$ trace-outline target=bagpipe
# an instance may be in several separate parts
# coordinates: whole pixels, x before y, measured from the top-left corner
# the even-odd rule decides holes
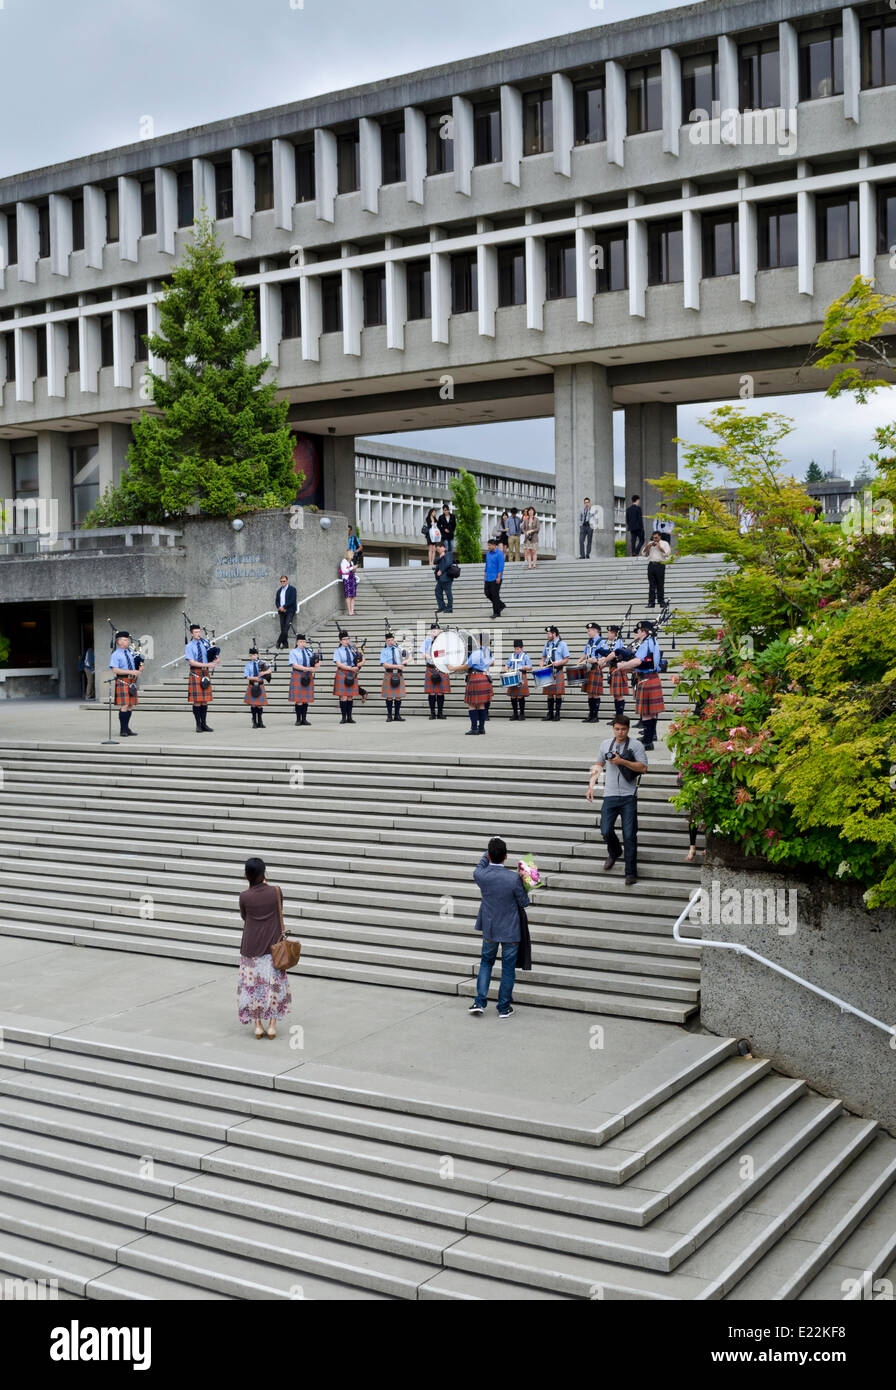
[[[205,642],[208,648],[205,661],[200,664],[208,668],[221,656],[221,648],[214,643],[215,633],[213,628],[209,639],[208,629],[203,626],[191,624],[187,614],[183,612],[185,624],[185,645],[190,641],[189,633],[192,626],[200,626],[203,637],[198,640]],[[207,668],[199,680],[201,690],[207,690],[212,683]]]
[[[359,641],[357,635],[353,644],[349,638],[346,644],[352,658],[353,665],[359,669],[365,657],[365,650],[368,638]],[[353,688],[357,679],[356,672],[347,672],[345,676],[345,686],[349,689]],[[337,645],[342,645],[340,634],[340,625],[338,620],[334,619],[337,630]],[[366,699],[368,692],[358,684],[357,690],[362,699]]]
[[[400,688],[402,680],[402,672],[392,669],[389,673],[389,684],[392,689],[396,689]],[[400,648],[396,647],[400,655],[400,659],[403,663],[409,660],[410,654],[407,648],[402,647]],[[393,626],[387,615],[385,622],[384,642],[389,633],[393,632]],[[396,644],[390,642],[389,646],[395,646]]]
[[[311,651],[308,667],[296,667],[301,673],[299,677],[299,684],[304,688],[308,688],[312,682],[313,670],[322,660],[322,651],[320,642],[318,641],[316,651]]]
[[[132,656],[135,671],[139,673],[147,658],[143,655],[140,641],[135,642],[129,638],[128,648],[122,650],[127,650]],[[115,651],[117,644],[115,635],[119,630],[111,619],[106,619],[112,631],[113,635],[110,645],[110,651]],[[123,675],[128,673],[122,672]]]

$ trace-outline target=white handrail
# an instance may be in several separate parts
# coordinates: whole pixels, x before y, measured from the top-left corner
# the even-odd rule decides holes
[[[815,985],[740,943],[684,937],[679,934],[679,926],[688,915],[703,890],[697,887],[673,926],[673,938],[679,944],[683,944],[713,947],[732,950],[738,954],[745,955],[767,966],[774,971],[799,984],[819,996],[837,1005],[841,1012],[849,1012],[896,1038],[896,1027],[886,1024],[827,991]]]
[[[276,615],[277,610],[268,610],[263,613],[225,633],[215,637],[215,643],[221,643],[236,633],[259,622],[263,619]],[[341,582],[341,578],[337,577],[300,601],[297,605],[296,612],[305,604],[333,585]],[[158,670],[163,670],[185,661],[185,657],[181,656],[163,664]]]

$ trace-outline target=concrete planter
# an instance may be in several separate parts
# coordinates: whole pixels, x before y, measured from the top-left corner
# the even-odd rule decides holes
[[[783,871],[758,860],[746,860],[731,843],[715,840],[710,843],[701,883],[705,893],[702,938],[742,944],[887,1024],[896,1024],[896,911],[868,911],[855,887]],[[878,1120],[896,1134],[896,1053],[891,1036],[757,962],[732,951],[709,947],[702,952],[701,1021],[711,1032],[747,1036],[757,1055],[766,1056],[783,1073],[804,1078],[821,1093],[840,1097],[851,1111]]]

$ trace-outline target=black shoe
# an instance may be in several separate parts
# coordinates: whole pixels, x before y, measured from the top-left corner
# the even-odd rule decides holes
[[[500,1019],[504,1019],[509,1017],[515,1012],[512,1006],[509,1006],[505,1012],[498,1011],[497,1016]]]
[[[354,721],[353,717],[349,716],[346,720],[347,723],[352,724],[356,723],[356,721]]]
[[[265,728],[265,726],[261,720],[260,719],[257,725],[258,728]]]
[[[542,722],[553,721],[554,715],[549,713],[542,717]]]
[[[603,866],[603,872],[610,872],[618,860],[618,856],[608,856]]]
[[[387,722],[393,722],[393,715],[391,714],[387,714],[386,719]]]
[[[515,712],[510,715],[510,722],[519,722],[519,715]]]
[[[653,751],[655,747],[654,743],[646,743],[642,745],[646,751]]]
[[[298,717],[297,717],[295,721],[296,726],[297,726],[301,725],[303,721]]]
[[[447,719],[447,716],[443,713],[439,713],[436,717],[441,720],[443,720]]]
[[[406,722],[405,717],[398,715],[394,715],[394,722]]]
[[[474,729],[467,730],[465,736],[473,736],[477,735],[479,731]]]
[[[344,724],[348,722],[346,717],[343,715],[340,720],[340,724]]]
[[[625,879],[625,886],[634,886],[637,882],[637,875],[627,875]]]
[[[480,1015],[484,1014],[484,1007],[479,1005],[474,1002],[468,1009],[468,1013],[472,1015]]]
[[[430,714],[429,716],[429,720],[434,720],[438,717],[434,714]]]

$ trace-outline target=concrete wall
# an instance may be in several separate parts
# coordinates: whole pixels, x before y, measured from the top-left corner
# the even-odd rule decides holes
[[[896,1055],[890,1036],[756,962],[727,950],[707,947],[702,954],[701,1022],[714,1033],[744,1035],[751,1040],[756,1055],[767,1057],[784,1074],[805,1078],[815,1090],[840,1098],[851,1111],[878,1120],[896,1134]],[[709,893],[715,880],[718,892],[762,889],[784,894],[776,901],[787,908],[770,924],[752,925],[710,922],[702,928],[702,937],[741,943],[887,1024],[896,1024],[896,911],[867,911],[857,890],[842,884],[771,872],[768,865],[747,866],[718,844],[709,852],[701,886]]]

